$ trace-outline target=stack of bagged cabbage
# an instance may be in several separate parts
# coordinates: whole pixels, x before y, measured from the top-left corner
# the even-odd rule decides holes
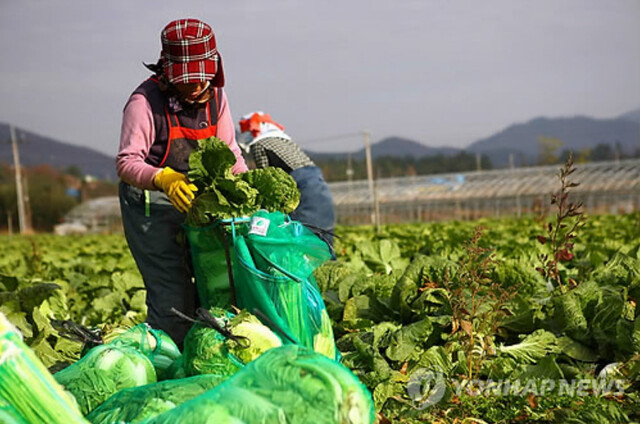
[[[95,423],[219,423],[372,423],[374,419],[373,403],[369,391],[346,367],[324,355],[294,344],[284,344],[280,338],[254,316],[244,311],[235,314],[221,309],[211,309],[210,314],[215,320],[215,329],[207,322],[197,321],[186,336],[183,354],[165,333],[141,324],[128,330],[105,337],[104,343],[87,350],[83,357],[75,363],[52,375],[22,341],[19,333],[0,312],[0,423]]]

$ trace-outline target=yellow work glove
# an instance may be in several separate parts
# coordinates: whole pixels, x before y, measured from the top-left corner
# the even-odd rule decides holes
[[[191,203],[195,196],[193,191],[197,191],[197,187],[193,184],[189,182],[184,174],[175,171],[169,167],[165,167],[155,175],[153,182],[159,188],[169,197],[169,199],[176,209],[183,213],[188,211],[191,207]]]

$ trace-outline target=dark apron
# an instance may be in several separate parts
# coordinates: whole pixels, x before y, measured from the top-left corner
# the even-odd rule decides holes
[[[189,171],[189,155],[197,146],[197,140],[204,139],[217,135],[217,127],[216,123],[212,123],[210,107],[210,103],[206,103],[206,110],[207,122],[202,122],[204,128],[191,128],[182,126],[176,114],[166,111],[168,126],[168,140],[166,148],[166,152],[158,167],[170,167],[177,171],[185,173]]]

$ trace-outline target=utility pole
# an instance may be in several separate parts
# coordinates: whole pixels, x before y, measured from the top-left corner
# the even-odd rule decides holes
[[[375,182],[374,183],[374,224],[376,232],[377,233],[379,232],[380,220],[380,212],[379,197],[378,182],[380,178],[380,173],[378,168],[378,174]]]
[[[14,165],[15,178],[17,201],[18,217],[20,233],[23,234],[30,232],[30,226],[27,220],[26,216],[24,194],[22,182],[21,168],[16,135],[14,126],[10,124],[10,132]]]
[[[354,172],[352,164],[352,153],[350,152],[348,153],[347,170],[346,170],[348,185],[348,190],[349,194],[351,192],[353,176]]]
[[[376,213],[375,198],[374,186],[373,179],[373,172],[371,156],[370,136],[370,132],[366,131],[362,132],[365,148],[365,153],[367,173],[369,188],[370,197],[372,202],[372,206],[371,223],[375,225],[377,221]]]

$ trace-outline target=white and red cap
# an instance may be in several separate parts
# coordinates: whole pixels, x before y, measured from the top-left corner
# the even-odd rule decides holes
[[[253,139],[251,144],[267,136],[272,136],[290,139],[284,132],[284,126],[274,121],[269,114],[266,114],[260,110],[255,112],[252,112],[243,116],[239,122],[240,132],[243,133],[249,132]]]

